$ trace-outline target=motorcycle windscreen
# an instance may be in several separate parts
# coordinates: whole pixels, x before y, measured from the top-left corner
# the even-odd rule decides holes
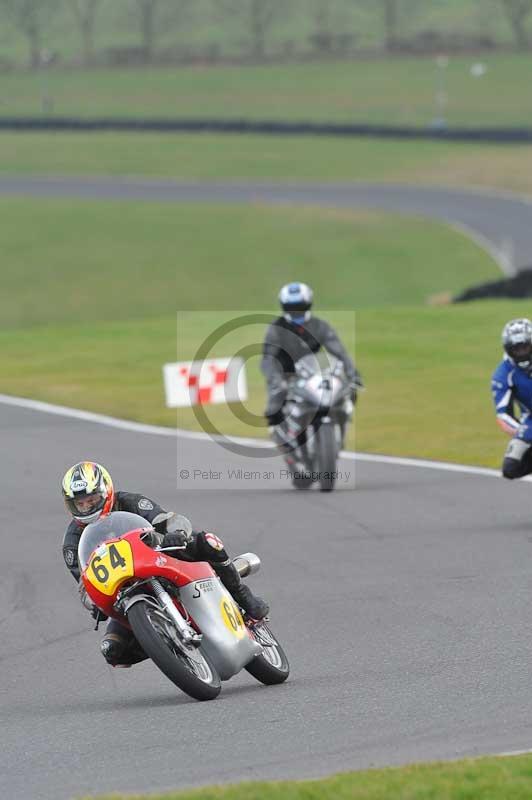
[[[304,378],[308,378],[312,375],[321,373],[321,367],[318,355],[309,353],[298,360],[295,364],[295,371],[297,375]]]
[[[117,511],[103,517],[97,521],[88,525],[82,533],[78,546],[78,560],[82,572],[86,569],[91,555],[100,545],[110,540],[118,538],[131,531],[141,528],[151,528],[150,523],[138,514]]]
[[[342,361],[323,350],[316,354],[312,353],[304,356],[297,361],[295,366],[296,372],[300,377],[308,378],[313,375],[319,375],[324,377],[328,377],[330,373],[339,374],[343,369]]]

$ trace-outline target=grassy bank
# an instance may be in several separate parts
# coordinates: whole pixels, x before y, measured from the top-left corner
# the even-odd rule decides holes
[[[231,312],[273,310],[279,285],[295,277],[313,284],[320,311],[337,326],[364,375],[369,390],[362,396],[348,445],[363,450],[489,464],[498,462],[503,440],[493,425],[487,379],[499,356],[499,330],[508,318],[529,313],[527,303],[497,303],[438,308],[422,307],[428,293],[457,289],[498,275],[497,266],[470,240],[440,225],[389,215],[289,208],[184,206],[133,203],[16,200],[1,202],[0,246],[4,263],[0,283],[0,391],[165,425],[175,425],[176,414],[164,407],[161,367],[166,361],[193,358],[201,341]],[[265,429],[242,422],[228,406],[209,408],[210,421],[221,431],[248,436],[265,435]],[[230,355],[246,344],[261,344],[265,325],[246,325],[218,344],[211,355]],[[264,385],[256,356],[248,362],[249,410],[259,416],[264,408]],[[199,427],[192,410],[179,410],[179,427]]]
[[[223,180],[250,179],[285,181],[376,181],[473,187],[490,187],[532,193],[532,146],[494,146],[459,143],[385,141],[381,140],[219,135],[153,134],[66,134],[16,133],[0,132],[0,175],[74,175],[147,176],[176,179]]]
[[[428,125],[440,112],[435,109],[436,64],[434,58],[390,58],[263,66],[165,67],[150,69],[91,70],[50,70],[44,73],[8,73],[0,75],[0,115],[40,115],[43,93],[51,98],[55,115],[91,116],[237,118],[362,122]],[[527,54],[490,54],[480,57],[488,71],[480,78],[472,77],[471,68],[479,56],[452,57],[445,71],[446,104],[445,115],[450,124],[475,126],[492,125],[531,125],[532,111],[527,100],[529,90],[530,58]]]
[[[500,356],[499,333],[505,320],[531,312],[528,302],[492,303],[433,309],[416,308],[360,310],[356,315],[356,358],[368,386],[357,407],[356,424],[350,429],[348,445],[351,449],[497,466],[507,438],[495,427],[488,380]],[[189,325],[180,325],[180,337],[176,343],[176,316],[121,322],[90,322],[25,330],[0,331],[0,391],[129,418],[171,426],[176,424],[176,413],[164,408],[161,364],[195,354],[197,346],[213,326],[227,315],[198,314]],[[208,419],[223,432],[256,437],[265,435],[265,429],[242,422],[231,407],[221,405],[208,408]],[[264,408],[264,388],[257,357],[246,364],[250,396],[246,408],[259,416]],[[257,342],[257,331],[247,326],[212,350],[212,355],[228,355],[236,347]],[[353,330],[343,314],[328,314],[346,341],[351,342]],[[199,428],[192,409],[180,409],[177,415],[178,427]]]
[[[295,278],[313,284],[321,309],[355,309],[381,305],[422,304],[430,293],[446,290],[456,291],[478,281],[498,277],[498,269],[488,256],[466,237],[436,223],[385,214],[339,210],[245,206],[221,206],[122,202],[48,201],[21,199],[0,199],[0,247],[3,263],[0,279],[0,328],[67,323],[74,320],[127,320],[168,315],[180,310],[272,308],[281,285]]]
[[[150,800],[390,800],[395,797],[399,800],[529,800],[532,793],[532,758],[529,754],[517,757],[501,758],[493,757],[447,763],[436,763],[340,774],[324,780],[247,783],[222,787],[216,787],[162,794],[150,794]],[[147,796],[128,796],[128,800],[147,800]],[[124,796],[113,794],[112,800],[120,800]],[[111,800],[109,795],[98,800]]]

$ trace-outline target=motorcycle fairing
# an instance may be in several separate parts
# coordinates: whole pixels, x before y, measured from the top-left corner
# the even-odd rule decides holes
[[[94,552],[87,566],[85,573],[86,581],[92,585],[97,591],[109,597],[113,597],[123,583],[134,575],[133,551],[129,542],[124,539],[102,543]]]
[[[209,580],[195,581],[180,589],[181,602],[198,628],[205,635],[201,647],[212,661],[221,679],[225,681],[238,672],[256,656],[262,652],[262,648],[249,634],[239,609],[234,600],[218,578],[214,576]]]

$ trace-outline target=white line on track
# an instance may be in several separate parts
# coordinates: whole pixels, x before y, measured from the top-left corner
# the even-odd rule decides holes
[[[206,442],[224,440],[224,437],[216,437],[205,433],[189,431],[139,423],[96,413],[14,396],[0,394],[0,404],[78,420],[143,434],[171,437],[177,437]],[[500,472],[494,469],[460,464],[419,459],[343,451],[340,456],[345,459],[401,466],[429,469],[490,477],[500,477]],[[247,444],[266,448],[272,446],[268,441],[255,439],[236,437],[225,437],[229,441],[241,444]],[[520,480],[532,481],[532,475]]]

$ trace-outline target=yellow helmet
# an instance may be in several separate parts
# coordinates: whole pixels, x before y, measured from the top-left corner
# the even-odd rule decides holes
[[[87,461],[76,464],[67,470],[62,480],[62,492],[67,510],[77,521],[83,524],[88,524],[97,520],[100,516],[108,514],[113,509],[115,494],[112,480],[106,468],[96,462]]]

